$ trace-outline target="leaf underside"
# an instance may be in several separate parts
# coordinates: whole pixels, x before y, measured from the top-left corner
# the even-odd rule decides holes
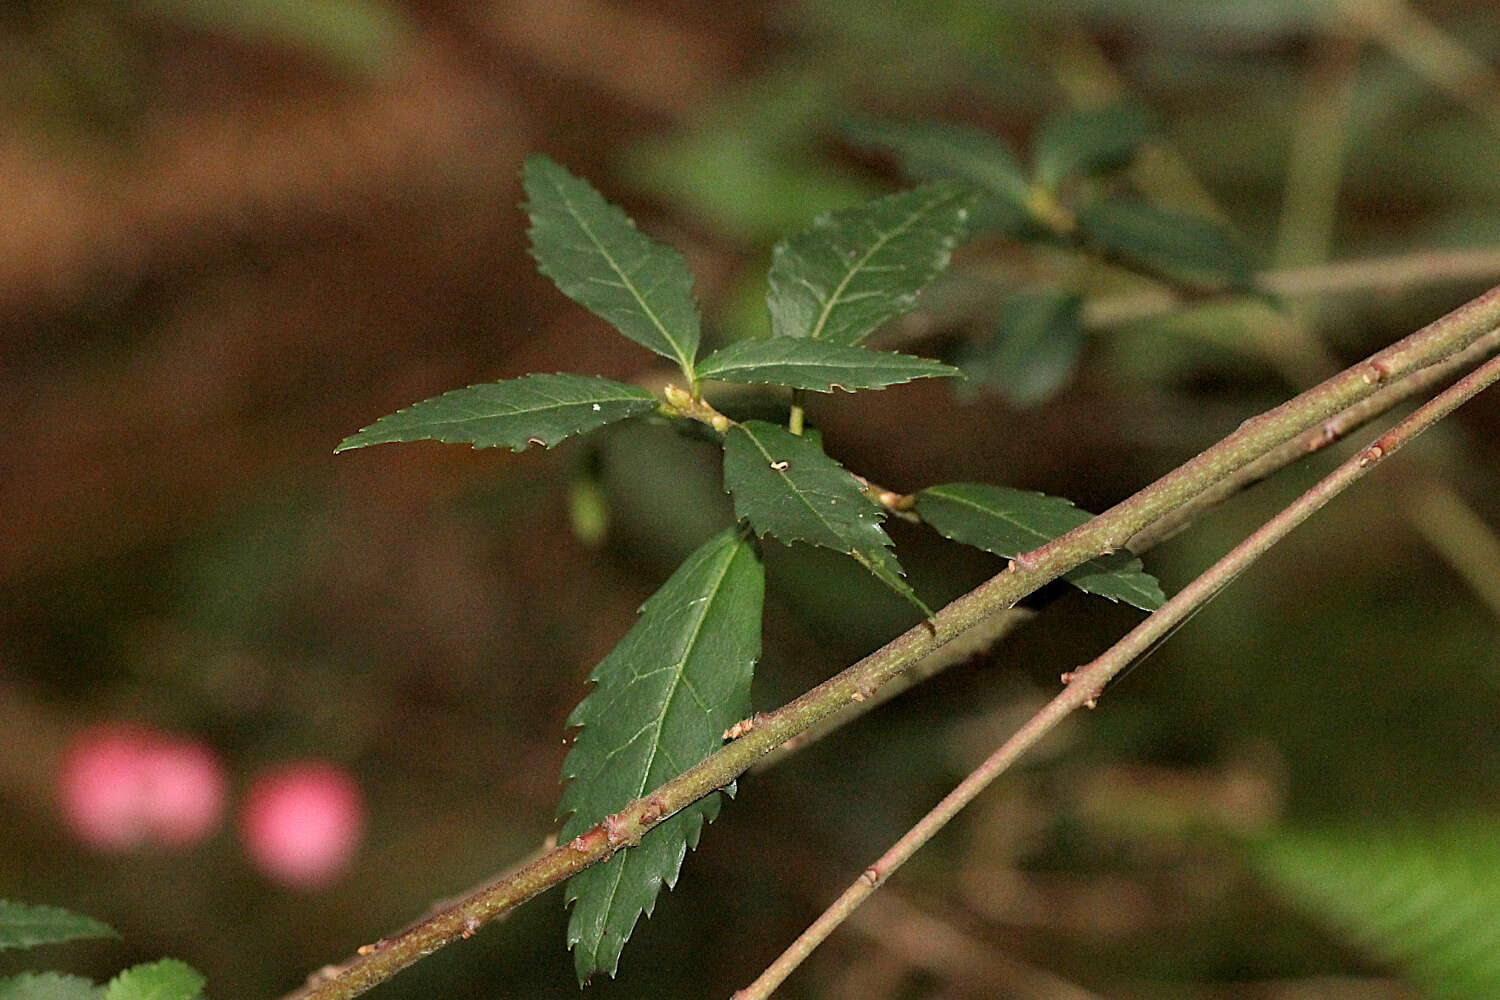
[[[117,937],[116,931],[104,923],[59,907],[27,904],[0,899],[0,950],[31,947],[80,939]]]
[[[1066,499],[1039,493],[983,484],[954,483],[926,488],[918,493],[916,510],[923,520],[947,538],[1009,558],[1044,544],[1093,518]],[[1123,550],[1090,559],[1064,574],[1063,579],[1082,590],[1152,612],[1166,601],[1158,580],[1145,572],[1140,559]]]
[[[558,837],[565,843],[720,748],[724,731],[749,713],[751,676],[759,651],[765,573],[751,542],[732,529],[717,534],[697,549],[643,606],[635,625],[589,676],[597,684],[569,717],[568,726],[582,727],[564,765],[563,778],[569,781],[560,800],[559,814],[569,814]],[[641,914],[650,915],[661,886],[674,886],[687,849],[696,846],[703,824],[716,816],[720,805],[717,793],[683,810],[648,833],[639,844],[571,878],[565,895],[572,908],[567,935],[581,983],[599,971],[615,975],[622,950]]]
[[[952,250],[965,231],[967,207],[974,197],[971,188],[961,184],[939,183],[881,198],[860,206],[818,216],[811,227],[778,245],[774,250],[767,296],[774,336],[823,340],[838,344],[857,345],[884,322],[911,309],[919,292],[947,266]]]
[[[597,377],[568,374],[534,374],[511,380],[477,385],[433,397],[386,416],[339,443],[338,452],[382,443],[427,440],[470,444],[477,448],[504,446],[520,452],[533,443],[550,447],[567,437],[654,409],[658,400],[645,389]]]
[[[885,512],[866,497],[857,479],[805,436],[794,435],[780,426],[760,421],[747,421],[732,427],[725,437],[724,482],[734,501],[735,515],[748,521],[758,536],[772,535],[787,543],[799,541],[850,555],[929,618],[931,614],[904,579],[904,573],[890,547],[893,543],[881,525]]]
[[[691,378],[700,336],[700,315],[692,292],[693,278],[680,252],[643,234],[622,210],[606,201],[593,187],[547,157],[535,154],[527,159],[524,170],[532,254],[543,274],[550,278],[565,295],[615,326],[624,336],[673,361]]]
[[[104,993],[104,1000],[194,1000],[200,996],[205,984],[203,976],[186,963],[175,959],[164,959],[135,966],[122,972],[110,982]]]
[[[949,377],[962,375],[959,369],[937,362],[905,354],[870,350],[860,347],[792,337],[739,341],[703,359],[698,370],[700,377],[740,383],[771,384],[826,393],[835,390],[877,389],[925,377]]]

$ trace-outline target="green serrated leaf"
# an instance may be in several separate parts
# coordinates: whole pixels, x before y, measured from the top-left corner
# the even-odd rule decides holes
[[[383,443],[425,440],[471,444],[477,448],[505,446],[520,452],[533,443],[551,447],[564,438],[655,409],[658,399],[645,389],[597,377],[569,374],[534,374],[511,380],[477,385],[433,397],[382,418],[339,443],[337,452]]]
[[[56,906],[34,905],[0,899],[0,950],[31,947],[80,939],[118,937],[117,933],[107,924]]]
[[[765,574],[752,544],[733,528],[719,533],[697,549],[643,607],[636,624],[590,675],[596,686],[571,715],[567,725],[582,727],[562,772],[568,781],[558,811],[569,815],[558,837],[565,842],[720,748],[724,730],[749,713],[750,678],[759,652]],[[687,848],[696,845],[703,823],[716,817],[719,806],[717,793],[679,813],[650,832],[639,844],[573,877],[567,885],[567,899],[573,906],[567,935],[581,982],[596,972],[615,973],[621,951],[642,912],[649,916],[662,884],[674,886]]]
[[[105,990],[86,978],[53,972],[23,973],[12,977],[0,978],[0,1000],[101,1000]]]
[[[792,337],[778,337],[772,339],[740,341],[710,355],[699,366],[700,377],[740,383],[770,384],[823,392],[838,390],[877,389],[926,377],[949,377],[963,375],[959,369],[938,362],[900,353],[875,351],[860,347]]]
[[[863,119],[847,122],[844,132],[856,144],[883,148],[895,154],[907,176],[919,180],[952,180],[972,185],[987,195],[972,210],[970,224],[975,228],[1015,235],[1030,228],[1029,183],[1012,150],[998,137],[970,126],[933,122],[898,122]]]
[[[550,278],[565,295],[615,326],[624,336],[676,362],[690,381],[700,337],[700,315],[692,292],[693,278],[680,252],[643,234],[623,211],[607,202],[593,187],[543,155],[529,156],[523,169],[533,254],[542,273]]]
[[[641,914],[651,917],[661,888],[674,888],[688,849],[696,850],[703,826],[717,818],[721,804],[719,792],[687,807],[651,831],[638,846],[621,851],[608,860],[571,877],[566,888],[566,902],[572,906],[566,940],[573,953],[576,974],[581,986],[600,972],[615,977],[623,950]]]
[[[1034,144],[1033,165],[1037,182],[1047,188],[1052,188],[1074,176],[1104,173],[1125,166],[1135,155],[1150,133],[1150,119],[1141,109],[1127,105],[1114,105],[1106,108],[1065,113],[1053,117],[1044,124]]]
[[[1086,338],[1080,320],[1082,297],[1072,292],[1051,291],[1013,296],[1001,305],[992,339],[961,357],[962,369],[975,387],[994,386],[1017,408],[1028,408],[1046,401],[1072,378]]]
[[[1258,869],[1298,904],[1347,935],[1374,956],[1402,968],[1413,984],[1435,1000],[1490,1000],[1500,996],[1500,845],[1493,816],[1403,823],[1381,827],[1366,824],[1276,833],[1251,855]]]
[[[1248,290],[1254,285],[1250,261],[1242,247],[1223,226],[1208,220],[1132,199],[1106,199],[1079,208],[1076,219],[1084,239],[1104,253],[1169,280],[1202,287]]]
[[[827,456],[816,442],[764,421],[747,421],[732,427],[725,437],[724,482],[733,498],[736,516],[747,520],[758,536],[772,535],[787,543],[800,541],[850,555],[929,618],[932,613],[904,580],[904,573],[889,547],[893,544],[881,525],[885,512],[866,497],[858,480],[838,463]]]
[[[818,216],[811,228],[784,241],[774,249],[767,296],[774,336],[816,339],[855,346],[883,323],[911,309],[918,293],[947,266],[952,250],[964,232],[967,207],[973,194],[962,184],[940,183],[881,198],[864,205]]]
[[[1065,499],[1034,492],[975,483],[954,483],[926,488],[918,493],[916,509],[921,518],[947,538],[1009,558],[1040,546],[1090,520],[1092,516]],[[1161,606],[1166,599],[1157,580],[1145,572],[1141,560],[1123,550],[1088,560],[1062,577],[1081,590],[1151,611]]]
[[[202,975],[186,963],[175,959],[168,958],[153,962],[140,964],[121,972],[109,983],[104,995],[104,1000],[198,1000],[207,982]]]

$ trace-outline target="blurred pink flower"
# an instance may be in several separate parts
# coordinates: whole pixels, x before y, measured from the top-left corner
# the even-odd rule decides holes
[[[240,835],[250,860],[270,879],[290,888],[319,889],[336,880],[348,867],[358,848],[364,830],[365,812],[361,790],[345,769],[325,762],[307,761],[284,764],[259,775],[251,785],[240,819]]]
[[[200,742],[178,738],[138,724],[109,723],[87,729],[76,736],[62,759],[57,780],[59,804],[66,826],[79,840],[100,851],[123,852],[151,845],[184,848],[206,837],[218,827],[224,810],[227,784],[223,768],[212,751]]]

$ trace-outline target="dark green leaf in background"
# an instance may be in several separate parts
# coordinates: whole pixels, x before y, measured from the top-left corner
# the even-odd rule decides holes
[[[1424,995],[1439,1000],[1492,1000],[1500,995],[1500,838],[1494,816],[1380,825],[1368,823],[1317,830],[1278,832],[1251,855],[1258,868],[1295,902],[1344,933],[1376,957],[1400,967]]]
[[[751,542],[732,529],[721,532],[697,549],[643,606],[635,625],[589,676],[596,685],[568,719],[568,726],[581,727],[562,774],[568,782],[560,801],[559,814],[569,814],[558,837],[565,843],[721,747],[723,731],[748,714],[753,665],[758,657],[765,574]],[[573,906],[567,935],[581,982],[600,970],[614,976],[622,949],[642,912],[649,916],[662,885],[674,886],[687,848],[695,847],[704,822],[717,816],[719,797],[715,794],[685,809],[653,830],[637,845],[571,878],[566,897]]]
[[[105,991],[105,1000],[196,1000],[201,994],[205,985],[203,976],[184,962],[174,959],[163,959],[158,961],[135,966],[122,972],[111,981]]]
[[[690,380],[700,337],[700,316],[692,292],[693,278],[680,252],[643,234],[622,210],[609,203],[587,183],[545,156],[533,155],[526,160],[524,176],[533,255],[542,273],[551,279],[565,295],[615,326],[626,337],[676,362]]]
[[[881,198],[860,206],[819,216],[810,228],[776,246],[769,275],[768,302],[775,336],[815,339],[855,346],[886,321],[912,309],[918,292],[946,268],[952,251],[965,229],[966,209],[973,195],[963,184],[939,183]]]
[[[104,923],[55,906],[33,905],[0,899],[0,950],[31,947],[80,939],[117,937],[116,931]]]
[[[1033,167],[1037,183],[1051,189],[1075,175],[1090,175],[1115,170],[1129,163],[1149,135],[1150,123],[1144,111],[1128,105],[1116,105],[1104,108],[1064,113],[1053,117],[1042,126],[1033,146]]]
[[[921,518],[947,538],[1009,558],[1033,549],[1090,520],[1092,516],[1065,499],[1034,492],[975,483],[954,483],[926,488],[918,493],[916,509]],[[1156,579],[1145,572],[1139,559],[1124,550],[1088,560],[1062,577],[1082,590],[1152,612],[1166,599]]]
[[[717,88],[699,110],[665,135],[654,130],[626,151],[622,167],[632,184],[706,225],[722,237],[742,245],[770,245],[821,212],[859,203],[881,192],[868,178],[857,177],[828,159],[826,145],[829,111],[840,104],[839,87],[817,73],[772,70],[747,82]]]
[[[858,479],[822,451],[818,443],[763,421],[748,421],[731,428],[725,438],[724,482],[733,497],[736,515],[747,520],[758,536],[772,535],[787,543],[800,541],[850,555],[868,568],[875,576],[930,617],[931,611],[919,600],[904,579],[904,573],[889,547],[893,544],[881,525],[885,512],[865,496]]]
[[[904,122],[856,119],[846,124],[844,132],[855,144],[886,149],[896,156],[905,174],[917,180],[951,180],[971,185],[986,195],[972,209],[970,223],[972,228],[1016,235],[1030,226],[1029,183],[1012,150],[1000,138],[971,126],[932,122]]]
[[[951,377],[963,374],[959,369],[938,362],[900,353],[874,351],[860,347],[792,337],[778,337],[773,339],[740,341],[710,355],[699,366],[699,377],[742,383],[768,384],[824,392],[840,389],[877,389],[926,377]]]
[[[1015,295],[1005,301],[999,311],[991,340],[968,351],[959,361],[973,388],[995,387],[1017,408],[1028,408],[1046,401],[1072,378],[1086,338],[1080,320],[1082,297],[1074,292],[1052,291]]]
[[[16,976],[0,979],[0,1000],[102,1000],[105,990],[86,978],[53,972],[23,973]]]
[[[566,374],[534,374],[511,380],[476,385],[431,398],[384,417],[341,442],[336,452],[382,443],[427,440],[471,444],[477,448],[505,446],[520,452],[532,443],[551,447],[564,438],[655,409],[658,399],[645,389],[593,376]]]
[[[1249,290],[1252,286],[1252,269],[1245,251],[1224,227],[1212,221],[1132,199],[1109,199],[1091,203],[1078,209],[1077,220],[1083,237],[1103,253],[1175,282],[1204,287]]]

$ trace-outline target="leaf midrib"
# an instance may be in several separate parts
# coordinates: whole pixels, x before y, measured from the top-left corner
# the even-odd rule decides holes
[[[826,303],[817,321],[808,336],[813,339],[819,339],[833,309],[838,305],[844,290],[871,257],[882,249],[892,240],[908,229],[928,213],[938,204],[951,197],[951,193],[943,192],[924,204],[899,225],[887,233],[882,234],[875,244],[848,270]]]
[[[828,520],[818,508],[807,500],[802,489],[798,488],[792,481],[788,472],[778,470],[776,474],[788,485],[789,492],[833,534],[840,539],[847,538],[846,532],[840,530],[838,525]],[[751,430],[741,423],[740,428],[757,448],[768,463],[773,463],[777,460],[765,448]],[[857,548],[851,548],[849,554],[858,556],[861,551]],[[858,540],[850,540],[851,544]]]
[[[837,367],[855,369],[857,364],[852,361],[836,361],[788,358],[771,358],[760,361],[735,361],[730,365],[704,369],[702,373],[705,378],[716,374],[740,370],[776,366],[799,368],[824,368]],[[909,368],[918,369],[926,367],[920,363],[927,359],[917,359],[913,362],[895,361],[881,356],[879,352],[872,352],[876,359],[857,368],[878,373],[903,372]]]
[[[486,420],[491,420],[520,415],[531,415],[565,409],[571,407],[586,407],[598,404],[633,402],[647,403],[652,401],[646,397],[621,395],[612,397],[599,397],[571,401],[554,399],[549,403],[533,407],[517,408],[502,412],[476,413],[460,417],[444,419],[434,419],[429,422],[435,426],[448,426],[459,425]],[[450,405],[463,405],[455,401],[450,401]]]
[[[964,506],[1000,520],[1038,539],[1045,544],[1061,536],[1050,536],[1016,520],[1013,516],[987,507],[966,497],[959,496],[936,489],[928,489],[928,493],[933,494],[948,502]],[[1119,575],[1116,571],[1100,563],[1095,558],[1090,558],[1068,572],[1071,574],[1084,567],[1095,567],[1096,572]]]
[[[562,187],[554,183],[554,188],[567,211],[617,276],[643,312],[671,347],[683,372],[690,381],[693,377],[692,360],[687,357],[682,346],[666,327],[638,290],[631,276],[624,271],[575,206],[574,202]]]
[[[698,616],[682,655],[676,662],[672,684],[653,723],[656,727],[658,738],[653,740],[650,756],[642,770],[640,783],[632,799],[637,798],[646,791],[650,770],[654,763],[661,742],[659,738],[660,728],[681,684],[687,661],[691,656],[700,634],[732,564],[739,554],[739,546],[737,541],[726,550],[727,557],[723,562],[703,604],[703,610]],[[623,878],[624,858],[629,857],[628,852],[622,857],[622,863],[616,867],[603,909],[606,922],[615,902],[620,884]],[[597,960],[597,947],[593,952]]]
[[[1103,564],[1095,557],[1084,561],[1063,574],[1063,578],[1070,581],[1082,571],[1087,575],[1098,574],[1108,576],[1131,591],[1153,601],[1157,598],[1157,593],[1141,585],[1135,578],[1137,571],[1128,572]],[[940,488],[929,488],[925,493],[936,496],[947,502],[967,507],[1005,522],[1040,539],[1044,545],[1059,536],[1049,536],[1017,521],[1012,517],[986,507],[976,501],[944,491]]]

